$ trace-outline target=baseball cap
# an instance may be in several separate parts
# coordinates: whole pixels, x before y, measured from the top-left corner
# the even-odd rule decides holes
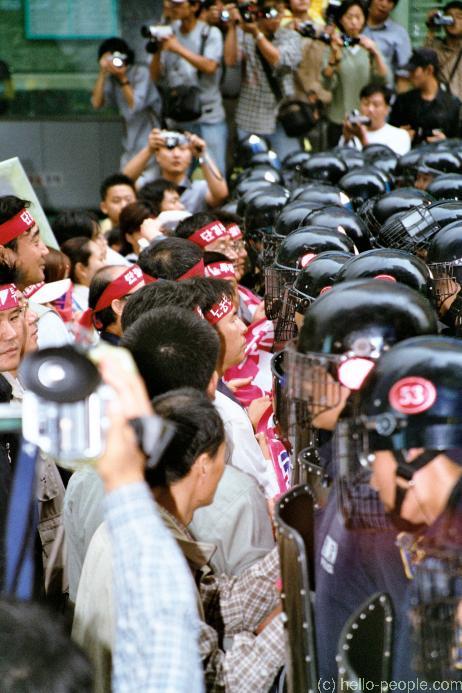
[[[401,70],[411,72],[420,67],[424,68],[430,65],[434,65],[435,71],[439,69],[439,63],[437,54],[432,48],[417,48],[412,51],[412,54],[407,64],[402,66]]]

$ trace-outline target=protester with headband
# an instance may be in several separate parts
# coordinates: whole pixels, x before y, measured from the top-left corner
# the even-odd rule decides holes
[[[170,237],[150,244],[140,255],[138,261],[141,268],[145,273],[153,277],[172,280],[183,279],[195,276],[204,276],[203,252],[198,246],[188,240]]]
[[[48,249],[41,239],[38,225],[28,209],[30,203],[13,195],[0,197],[0,258],[9,264],[14,265],[17,272],[17,285],[20,290],[24,290],[27,286],[44,281],[45,258],[48,253]],[[50,308],[34,305],[34,311],[39,314],[38,331],[38,342],[40,347],[57,346],[69,342],[69,336],[63,322],[58,314]]]
[[[175,236],[187,239],[199,246],[203,251],[214,251],[222,253],[230,260],[237,261],[238,256],[235,250],[229,233],[223,223],[217,220],[215,216],[211,213],[197,213],[180,222],[175,231]]]

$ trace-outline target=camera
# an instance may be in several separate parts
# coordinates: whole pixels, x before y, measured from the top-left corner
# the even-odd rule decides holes
[[[102,382],[99,372],[91,359],[93,353],[101,347],[86,352],[74,346],[63,347],[43,349],[25,356],[20,368],[21,380],[25,389],[22,406],[22,432],[24,440],[37,446],[61,466],[73,470],[83,463],[91,463],[104,453],[109,425],[108,406],[113,398],[113,390]],[[148,459],[147,467],[155,466],[174,432],[174,427],[156,415],[129,420],[135,432],[139,446]],[[128,352],[115,354],[116,349],[110,348],[111,354],[120,360],[122,367],[134,367]]]
[[[306,21],[299,24],[297,31],[302,37],[306,38],[310,38],[314,40],[318,40],[324,43],[329,44],[331,43],[331,36],[326,32],[321,32],[317,29],[315,24],[310,21]]]
[[[128,63],[128,55],[123,53],[116,51],[114,52],[113,52],[110,59],[114,67],[119,68],[120,68],[127,65]]]
[[[438,10],[427,20],[426,25],[429,29],[433,29],[446,26],[450,26],[454,25],[454,18],[448,15],[444,15],[443,11]]]
[[[145,46],[145,50],[149,53],[156,53],[162,40],[166,39],[173,35],[173,31],[171,27],[166,25],[143,25],[140,30],[141,36],[148,39],[148,42]]]
[[[341,38],[344,47],[349,47],[357,45],[359,45],[360,41],[359,37],[352,37],[348,35],[344,34],[342,34],[340,38]]]
[[[231,17],[230,12],[227,10],[223,10],[220,14],[220,22],[224,24],[228,23],[230,21]]]
[[[335,19],[342,0],[329,0],[329,1],[324,13],[324,17],[327,24],[331,24],[335,23]]]
[[[347,121],[352,125],[362,125],[367,126],[371,124],[371,119],[366,116],[362,115],[356,108],[347,116]]]
[[[246,2],[244,3],[239,3],[237,7],[242,19],[246,23],[251,23],[255,21],[257,12],[257,8],[255,4],[250,2]]]
[[[161,135],[165,143],[165,145],[168,149],[172,149],[178,146],[183,146],[189,144],[188,136],[176,131],[172,131],[162,130]]]

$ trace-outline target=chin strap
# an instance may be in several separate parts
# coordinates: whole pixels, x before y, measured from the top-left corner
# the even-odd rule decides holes
[[[406,462],[406,460],[402,450],[393,452],[398,465],[397,470],[397,475],[407,481],[410,481],[415,473],[429,463],[438,455],[444,453],[444,451],[438,450],[427,450],[420,454],[411,462]]]

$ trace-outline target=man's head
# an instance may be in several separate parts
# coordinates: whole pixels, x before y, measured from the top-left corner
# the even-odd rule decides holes
[[[310,0],[289,0],[289,8],[292,14],[296,18],[304,18],[308,12],[310,7]]]
[[[70,260],[71,266],[69,275],[74,284],[80,284],[85,286],[89,286],[93,277],[97,270],[104,266],[105,258],[105,254],[95,242],[84,237],[76,237],[65,242],[61,247],[62,251]]]
[[[128,298],[122,316],[122,331],[124,332],[142,315],[154,309],[168,307],[172,311],[172,315],[177,308],[185,309],[192,312],[197,309],[198,305],[197,297],[192,292],[187,282],[177,282],[165,280],[161,280],[154,283],[150,283],[143,287],[133,295]]]
[[[0,372],[10,371],[14,371],[18,368],[21,357],[21,351],[24,345],[26,337],[26,325],[24,317],[25,311],[25,306],[21,306],[20,297],[14,284],[2,284],[0,287]]]
[[[423,90],[430,82],[439,79],[439,62],[437,54],[432,48],[418,48],[413,50],[411,57],[407,65],[403,68],[409,72],[409,77],[415,89]]]
[[[93,324],[100,330],[107,331],[118,336],[122,334],[121,320],[127,298],[145,285],[140,267],[134,266],[128,268],[121,266],[106,266],[97,271],[91,280],[89,292],[89,307],[92,311]]]
[[[150,397],[181,387],[192,387],[209,394],[213,397],[215,384],[214,376],[219,354],[219,341],[213,328],[193,311],[178,307],[173,311],[170,306],[152,310],[144,314],[124,332],[121,344],[131,352],[149,393]]]
[[[388,18],[390,14],[397,5],[399,0],[371,0],[369,7],[368,23],[372,25],[376,26],[384,23]]]
[[[120,53],[125,55],[127,64],[129,65],[134,63],[134,51],[130,47],[125,40],[119,37],[112,37],[103,41],[98,48],[98,61],[106,54]]]
[[[119,173],[115,173],[105,179],[102,183],[100,189],[100,208],[103,213],[107,215],[114,226],[118,226],[120,211],[127,205],[136,201],[136,192],[133,180],[126,175]]]
[[[188,239],[206,251],[214,251],[219,252],[227,256],[231,261],[237,261],[238,256],[234,248],[234,244],[229,231],[222,222],[221,223],[213,213],[204,212],[200,212],[183,219],[177,226],[175,232],[175,236],[182,238]]]
[[[24,353],[36,350],[38,345],[37,341],[38,335],[38,315],[30,306],[26,297],[17,287],[17,271],[15,266],[0,261],[0,295],[0,301],[6,298],[5,303],[0,306],[0,321],[2,321],[2,333],[4,337],[12,326],[13,330],[10,335],[17,334],[20,342],[20,359]],[[3,357],[8,359],[10,367],[0,369],[10,371],[14,373],[19,362],[15,352],[12,347],[11,354]],[[13,297],[14,292],[20,312],[17,311]],[[7,352],[12,345],[11,340],[7,340]],[[4,360],[3,365],[8,366],[8,361]],[[10,291],[5,291],[5,287],[10,287]],[[2,319],[3,308],[5,314]],[[0,345],[0,352],[3,350]]]
[[[191,21],[198,17],[201,11],[201,6],[199,0],[172,0],[170,5],[172,18],[174,20],[187,21]]]
[[[282,17],[278,7],[278,3],[274,0],[257,0],[257,4],[258,8],[257,13],[258,18],[257,20],[257,24],[259,28],[265,35],[270,36],[274,35],[279,28]]]
[[[386,123],[390,110],[390,104],[392,93],[388,86],[373,83],[363,87],[360,93],[360,108],[361,114],[369,118],[371,123],[366,129],[374,131],[383,127]]]
[[[222,420],[213,405],[205,395],[191,388],[184,388],[172,391],[155,398],[153,404],[155,413],[175,425],[175,432],[172,440],[164,452],[157,466],[152,470],[146,472],[147,483],[155,489],[177,487],[181,484],[187,489],[188,505],[192,512],[198,508],[212,504],[216,489],[223,473],[225,462],[225,438]],[[159,500],[162,505],[161,494]]]
[[[123,255],[127,255],[132,252],[136,254],[140,253],[144,243],[151,241],[151,235],[142,222],[155,216],[151,206],[146,202],[138,200],[127,205],[122,209],[119,218],[119,226],[120,234],[123,244],[121,251]]]
[[[165,141],[155,152],[155,156],[160,169],[161,176],[167,179],[171,177],[174,179],[186,176],[192,161],[192,151],[189,142],[180,143],[173,147],[168,147]]]
[[[140,201],[147,202],[152,208],[153,212],[156,216],[164,211],[181,210],[186,209],[180,199],[180,195],[178,190],[178,186],[172,182],[163,179],[159,179],[154,181],[147,183],[139,190],[138,195]]]
[[[145,273],[153,277],[172,280],[176,280],[197,266],[201,261],[203,257],[203,253],[200,247],[193,243],[182,238],[175,238],[171,237],[160,241],[156,241],[142,251],[138,259],[139,265]],[[203,269],[199,271],[198,267],[198,272],[203,275]]]
[[[41,239],[38,226],[27,209],[30,203],[15,196],[10,195],[0,197],[0,258],[10,264],[15,265],[18,275],[18,287],[23,288],[31,284],[40,282],[44,280],[45,257],[48,253],[48,249]]]
[[[448,2],[443,8],[443,14],[452,17],[455,22],[451,25],[444,27],[446,33],[448,37],[453,38],[458,38],[462,37],[462,2],[459,0],[455,0],[452,2]]]

